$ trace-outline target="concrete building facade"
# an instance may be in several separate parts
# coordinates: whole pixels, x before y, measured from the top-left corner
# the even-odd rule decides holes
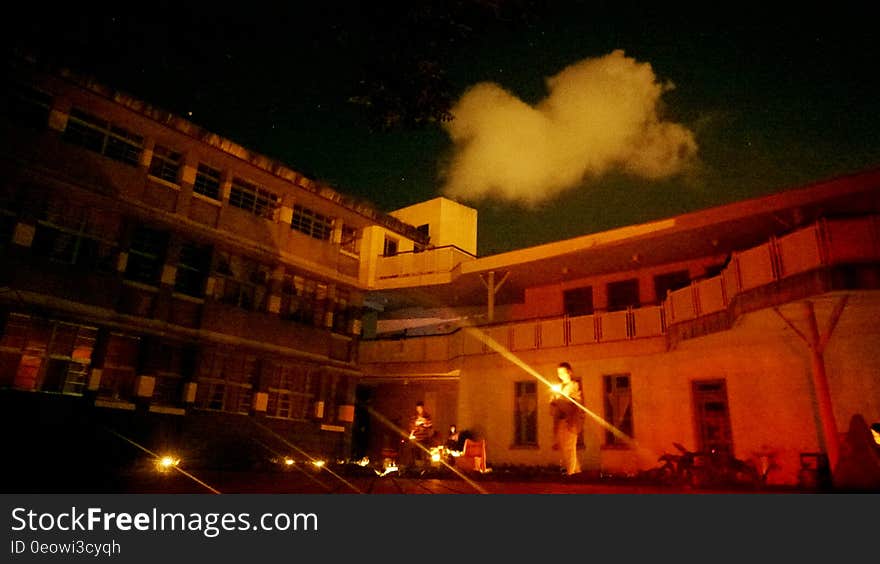
[[[202,440],[257,423],[270,435],[292,438],[302,450],[325,456],[344,456],[349,450],[358,369],[356,355],[368,278],[375,263],[371,237],[396,237],[404,247],[428,242],[415,228],[189,122],[87,78],[21,61],[11,66],[3,123],[2,187],[0,191],[0,251],[2,258],[0,384],[13,404],[27,391],[75,399],[130,429],[138,418],[154,420],[156,426],[192,430],[194,451]]]
[[[441,433],[451,424],[485,440],[490,464],[557,465],[548,401],[557,363],[569,362],[582,388],[587,416],[578,453],[587,473],[632,475],[653,466],[676,442],[694,451],[717,451],[777,468],[769,478],[778,483],[797,484],[804,460],[826,458],[833,468],[846,453],[843,438],[854,415],[880,421],[880,171],[871,171],[684,215],[485,257],[476,257],[477,210],[441,197],[387,214],[180,118],[86,78],[21,62],[12,66],[2,129],[6,150],[0,163],[0,386],[5,407],[24,410],[35,402],[65,402],[131,432],[146,425],[197,453],[213,437],[230,435],[265,446],[266,436],[318,457],[381,457],[381,450],[401,446],[391,423],[403,427],[416,401],[423,401]]]
[[[836,466],[853,416],[880,421],[880,371],[878,315],[880,173],[873,171],[672,218],[463,262],[451,270],[449,283],[377,290],[404,315],[386,312],[387,336],[361,342],[362,385],[376,381],[376,397],[394,398],[382,409],[400,411],[402,391],[411,386],[417,397],[430,382],[449,390],[435,407],[445,423],[452,422],[486,440],[494,463],[535,465],[558,464],[548,403],[557,363],[569,361],[582,385],[587,416],[580,454],[586,471],[606,475],[633,475],[657,465],[660,454],[676,451],[674,442],[696,452],[719,451],[756,465],[774,465],[767,481],[795,485],[804,468],[827,459]]]

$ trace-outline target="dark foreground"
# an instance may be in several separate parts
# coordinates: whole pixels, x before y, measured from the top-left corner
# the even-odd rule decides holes
[[[377,469],[352,464],[333,465],[318,469],[305,461],[279,470],[245,471],[187,470],[181,465],[180,469],[160,470],[149,462],[139,468],[83,474],[58,468],[56,472],[33,471],[5,484],[6,493],[210,493],[305,494],[762,494],[837,493],[830,490],[804,489],[775,486],[724,486],[699,488],[651,483],[636,479],[548,476],[539,476],[491,471],[484,474],[472,472],[458,474],[446,468],[430,468],[425,471],[394,472],[379,476]]]

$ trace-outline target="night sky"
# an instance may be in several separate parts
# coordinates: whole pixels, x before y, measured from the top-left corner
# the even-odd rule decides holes
[[[138,3],[139,13],[121,12],[118,4],[105,13],[79,5],[50,10],[39,7],[6,21],[5,38],[11,48],[28,50],[184,117],[199,125],[388,211],[441,195],[444,169],[455,153],[449,132],[439,123],[381,131],[371,123],[368,108],[350,102],[366,81],[407,71],[407,61],[420,56],[440,63],[454,102],[476,83],[493,82],[529,106],[548,96],[545,79],[580,61],[604,57],[618,49],[638,63],[649,63],[658,83],[674,82],[655,106],[662,120],[678,124],[692,134],[696,149],[686,169],[661,178],[649,178],[612,166],[529,206],[495,197],[464,201],[479,211],[479,254],[486,255],[678,214],[880,166],[880,59],[874,15],[854,8],[824,13],[799,6],[797,12],[772,14],[736,3],[735,8],[702,12],[666,8],[622,8],[601,3],[504,1],[324,3],[306,8],[249,2],[228,11],[213,4]],[[412,5],[430,6],[428,22],[413,16]]]

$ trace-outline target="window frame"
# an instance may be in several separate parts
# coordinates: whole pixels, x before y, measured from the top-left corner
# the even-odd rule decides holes
[[[142,225],[137,225],[133,234],[128,249],[128,259],[124,275],[125,279],[155,287],[161,285],[162,272],[168,252],[170,237],[169,232]],[[157,245],[156,249],[139,248],[135,245],[141,242],[139,235],[148,234]],[[147,261],[151,261],[153,271],[150,276],[144,276],[141,272],[136,272],[134,268],[143,269]],[[132,265],[140,264],[136,267]]]
[[[384,239],[383,248],[383,257],[389,257],[396,256],[399,252],[399,239],[393,238],[386,235]]]
[[[206,283],[211,271],[211,265],[213,250],[212,245],[200,245],[194,242],[186,241],[181,244],[178,253],[174,286],[174,292],[198,298],[204,297]],[[187,280],[187,276],[199,276],[198,280],[193,281]],[[196,284],[198,288],[190,287],[190,284]],[[193,255],[187,254],[191,250]],[[197,255],[201,253],[201,258]]]
[[[632,392],[632,378],[630,373],[616,373],[612,374],[603,374],[602,378],[603,394],[603,414],[606,421],[631,438],[634,438],[634,432]],[[604,435],[603,448],[629,448],[631,444],[619,438],[609,430],[605,430]],[[628,400],[624,413],[620,418],[616,417],[615,406],[620,402],[612,403],[611,395],[615,399],[622,396]],[[621,380],[626,380],[626,386],[621,386]]]
[[[293,211],[290,224],[292,229],[307,235],[315,239],[322,241],[329,241],[331,237],[335,221],[332,217],[318,212],[300,204],[294,204]]]
[[[538,447],[538,393],[537,384],[534,380],[514,381],[513,438],[512,443],[513,447]],[[533,409],[525,414],[521,408],[523,401],[529,401],[530,396]]]
[[[183,160],[183,154],[161,145],[155,145],[153,151],[149,168],[147,173],[152,177],[179,186],[180,182],[179,178]]]
[[[69,114],[66,126],[62,136],[65,141],[85,148],[117,161],[134,166],[139,166],[144,149],[144,138],[126,129],[77,108],[72,108]]]
[[[583,286],[568,288],[563,290],[563,314],[572,317],[595,314],[594,293],[592,285]],[[582,299],[584,295],[589,295],[589,300]]]
[[[607,311],[611,312],[616,311],[624,311],[630,308],[636,308],[640,307],[641,303],[640,282],[639,278],[628,278],[621,280],[616,280],[608,283],[606,288],[607,294]],[[629,302],[625,304],[617,303],[616,299],[612,301],[612,295],[616,298],[624,294],[622,289],[631,290],[634,285],[635,295],[627,297],[633,297],[635,301],[625,300],[621,300]]]
[[[218,201],[222,201],[221,187],[222,189],[222,171],[203,163],[199,163],[196,170],[196,174],[193,185],[193,192],[202,196]]]
[[[229,201],[230,205],[246,211],[262,218],[272,220],[279,205],[280,197],[276,194],[251,182],[238,177],[234,177],[231,185]]]

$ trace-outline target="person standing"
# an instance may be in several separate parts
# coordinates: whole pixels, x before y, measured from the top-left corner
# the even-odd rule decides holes
[[[416,412],[410,421],[410,433],[409,437],[411,442],[412,460],[415,464],[425,458],[425,451],[423,450],[431,447],[431,440],[434,435],[433,422],[431,416],[426,410],[422,401],[418,401],[415,406]]]
[[[572,369],[569,363],[563,362],[557,366],[557,375],[560,382],[552,387],[552,392],[550,404],[556,443],[560,451],[562,467],[565,469],[566,475],[572,476],[581,472],[580,464],[577,452],[577,440],[583,426],[584,415],[580,405],[582,396],[579,384],[572,378]]]

